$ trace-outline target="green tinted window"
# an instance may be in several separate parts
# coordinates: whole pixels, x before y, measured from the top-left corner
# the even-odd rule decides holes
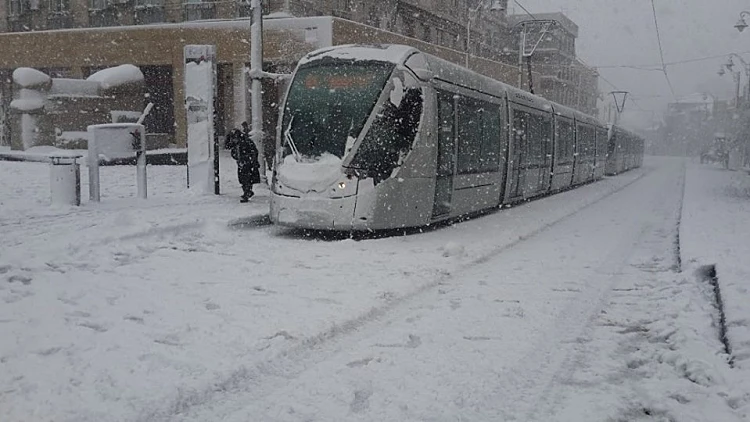
[[[290,89],[284,112],[282,131],[289,133],[300,154],[305,157],[317,157],[327,152],[343,159],[349,136],[357,138],[374,106],[394,66],[392,63],[330,60],[322,63],[316,62],[297,71]],[[284,155],[292,154],[286,139],[285,139]]]

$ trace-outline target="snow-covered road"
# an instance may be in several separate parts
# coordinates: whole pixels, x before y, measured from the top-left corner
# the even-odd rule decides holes
[[[0,163],[1,230],[0,287],[0,412],[7,421],[191,420],[284,421],[321,420],[659,420],[737,420],[739,414],[726,403],[731,398],[741,406],[712,324],[714,311],[704,286],[677,272],[675,240],[684,176],[682,160],[649,160],[642,169],[571,191],[438,230],[391,238],[331,241],[269,226],[262,217],[268,205],[262,195],[247,206],[236,204],[236,198],[183,196],[177,188],[183,169],[155,168],[155,193],[148,202],[119,197],[78,209],[44,207],[46,166],[32,163]],[[126,180],[127,168],[105,168],[110,180]]]

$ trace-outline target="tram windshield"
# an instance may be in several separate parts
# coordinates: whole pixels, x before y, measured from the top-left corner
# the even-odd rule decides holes
[[[362,129],[388,79],[395,65],[391,63],[370,61],[332,60],[324,60],[298,69],[290,89],[283,116],[282,127],[284,135],[284,156],[294,154],[304,158],[315,158],[327,153],[340,158],[344,157],[348,139],[356,137]]]

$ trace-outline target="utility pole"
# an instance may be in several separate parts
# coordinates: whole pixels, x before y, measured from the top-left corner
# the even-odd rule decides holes
[[[251,0],[251,11],[252,15],[251,26],[250,76],[251,80],[251,98],[252,120],[251,138],[257,147],[259,157],[261,182],[266,183],[266,168],[263,127],[262,92],[263,62],[263,37],[261,0]]]
[[[533,94],[533,85],[531,67],[531,58],[542,41],[552,26],[558,24],[557,20],[545,19],[532,19],[519,22],[513,28],[520,27],[519,40],[518,78],[518,88],[523,90],[523,72],[524,58],[528,59],[527,60],[529,76],[529,89]],[[527,24],[534,23],[542,25],[542,31],[539,37],[529,52],[526,48],[527,40]]]

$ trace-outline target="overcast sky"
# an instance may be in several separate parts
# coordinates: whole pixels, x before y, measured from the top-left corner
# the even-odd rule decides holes
[[[651,1],[647,0],[517,0],[532,13],[562,11],[579,25],[580,31],[577,46],[578,55],[588,64],[599,68],[602,76],[620,89],[630,91],[642,109],[655,111],[657,119],[674,99],[663,73],[625,68],[610,68],[605,66],[659,65],[660,59]],[[733,97],[733,83],[730,75],[720,77],[717,73],[721,64],[726,62],[726,55],[731,52],[739,53],[750,63],[750,28],[741,34],[733,27],[742,10],[750,10],[750,3],[746,0],[655,0],[657,15],[663,45],[664,57],[666,63],[715,56],[722,57],[667,67],[677,98],[699,92],[707,92],[724,98]],[[652,117],[651,113],[641,111],[630,101],[623,120],[631,125],[647,125]],[[604,93],[615,89],[608,83],[600,80],[600,88]],[[509,12],[524,13],[522,9],[509,0]],[[741,63],[737,62],[736,70],[741,68]]]

